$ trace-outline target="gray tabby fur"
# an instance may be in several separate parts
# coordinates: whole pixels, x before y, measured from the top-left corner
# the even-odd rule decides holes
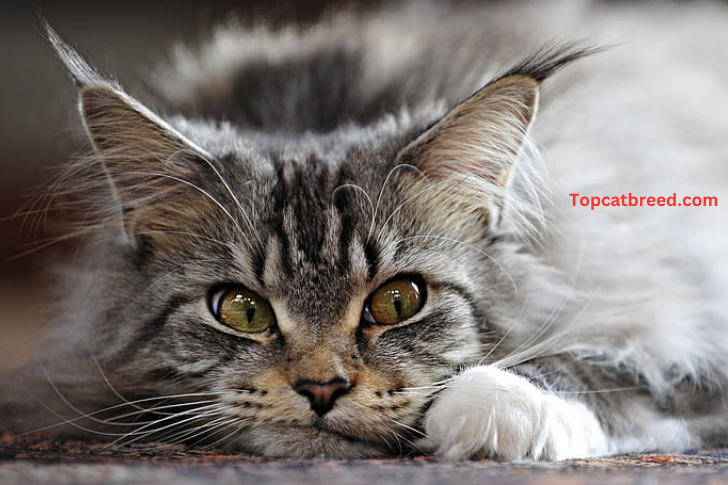
[[[452,458],[555,459],[630,451],[709,446],[728,438],[725,392],[728,381],[728,219],[725,208],[572,208],[569,195],[709,195],[727,201],[728,64],[724,62],[726,6],[712,2],[616,4],[559,1],[547,4],[512,2],[456,8],[425,2],[400,3],[367,14],[338,13],[309,28],[222,27],[201,48],[179,48],[152,77],[165,104],[158,119],[51,34],[52,43],[79,87],[82,112],[97,154],[76,163],[74,184],[89,197],[98,216],[91,240],[64,282],[70,292],[45,338],[46,347],[22,373],[10,380],[5,406],[10,425],[27,431],[42,428],[102,437],[123,444],[140,440],[197,443],[271,456],[359,458],[424,450]],[[444,142],[457,172],[437,177],[438,155],[427,151],[429,138],[443,133],[458,105],[484,86],[511,75],[535,80],[543,93],[537,122],[512,129],[517,146],[467,125]],[[207,294],[220,283],[241,283],[273,302],[279,333],[250,339],[218,324],[208,310]],[[410,323],[384,329],[359,325],[362,302],[379,285],[400,274],[420,274],[428,284],[428,303]],[[323,419],[312,415],[305,398],[292,391],[287,375],[356,377],[358,383]],[[502,156],[508,183],[493,183],[500,174],[477,172],[473,153],[493,153],[517,152],[518,161]],[[574,38],[622,44],[593,57],[590,50],[552,40]],[[108,126],[131,125],[119,147],[106,148]],[[152,120],[141,129],[131,118]],[[109,115],[108,98],[119,104]],[[493,172],[496,162],[477,168]]]

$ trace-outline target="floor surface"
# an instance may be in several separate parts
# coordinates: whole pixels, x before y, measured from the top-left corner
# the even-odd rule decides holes
[[[428,485],[433,484],[514,484],[555,484],[574,485],[586,483],[625,484],[707,484],[728,483],[728,449],[670,454],[639,454],[587,460],[574,460],[557,463],[527,463],[505,464],[491,461],[447,462],[428,457],[401,459],[341,461],[331,460],[272,460],[230,453],[223,453],[158,445],[142,445],[119,449],[109,449],[103,445],[83,442],[27,441],[4,435],[0,440],[0,484],[28,485],[38,483],[67,484],[164,484],[187,485],[204,483],[299,484],[379,485],[389,483]]]

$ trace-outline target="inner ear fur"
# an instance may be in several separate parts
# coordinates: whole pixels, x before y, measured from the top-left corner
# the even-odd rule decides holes
[[[432,207],[430,222],[442,225],[445,231],[465,237],[495,228],[499,221],[509,182],[520,156],[536,114],[539,98],[540,84],[536,79],[522,75],[511,75],[487,85],[452,109],[399,154],[399,161],[416,166],[426,176],[418,179],[412,188],[419,203]]]
[[[98,157],[108,176],[113,191],[121,206],[124,229],[130,235],[137,235],[142,232],[161,233],[166,230],[180,230],[182,225],[192,217],[197,217],[194,208],[189,204],[190,196],[200,195],[194,187],[198,184],[196,167],[201,166],[209,155],[140,103],[116,88],[105,84],[92,84],[79,88],[79,107],[86,130]]]
[[[512,168],[517,161],[529,129],[536,115],[540,86],[538,80],[522,75],[513,75],[498,80],[484,87],[458,105],[413,142],[405,151],[416,166],[432,179],[455,178],[472,176],[498,187],[505,186]]]

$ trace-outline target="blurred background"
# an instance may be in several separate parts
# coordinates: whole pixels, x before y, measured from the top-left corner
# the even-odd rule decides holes
[[[83,146],[84,139],[75,109],[75,91],[45,41],[38,17],[43,15],[66,41],[75,46],[100,69],[114,74],[132,93],[145,76],[145,71],[164,55],[175,41],[194,42],[207,37],[214,25],[233,15],[245,19],[263,18],[282,23],[293,20],[311,21],[332,4],[331,0],[299,0],[191,1],[179,0],[148,2],[2,2],[0,8],[0,369],[21,363],[27,356],[30,343],[44,323],[44,305],[52,291],[47,272],[52,264],[72,255],[73,244],[55,244],[39,249],[43,241],[63,234],[63,228],[54,223],[53,213],[46,222],[41,216],[21,217],[15,215],[37,199],[37,192],[47,188],[58,172],[58,167]]]
[[[21,363],[28,356],[29,345],[47,319],[45,313],[55,288],[48,271],[57,263],[73,256],[74,243],[46,244],[42,242],[65,234],[53,211],[47,219],[42,214],[25,217],[16,215],[32,206],[58,175],[58,168],[83,147],[85,140],[75,108],[75,89],[47,44],[38,17],[44,16],[66,41],[77,48],[95,65],[105,72],[113,73],[132,94],[143,95],[145,89],[142,82],[150,68],[156,65],[176,42],[196,43],[208,38],[214,26],[232,16],[248,22],[260,18],[274,24],[313,21],[328,9],[342,6],[344,0],[185,0],[138,3],[134,2],[72,1],[0,2],[0,369]],[[701,50],[702,56],[689,65],[698,67],[697,73],[713,73],[713,64],[725,59],[719,45]],[[669,45],[680,42],[683,38],[667,29],[654,40]],[[684,0],[668,7],[685,6],[685,13],[700,0]],[[345,0],[369,9],[375,0]],[[701,38],[700,24],[689,31],[694,39]],[[644,0],[639,6],[654,8],[661,2]],[[628,1],[602,0],[604,4],[628,5]],[[504,1],[500,0],[449,0],[453,2]],[[679,53],[665,49],[668,57]],[[690,25],[690,17],[678,20]]]

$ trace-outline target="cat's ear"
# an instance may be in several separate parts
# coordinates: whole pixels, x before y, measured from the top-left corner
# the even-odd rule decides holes
[[[498,80],[486,86],[454,108],[400,153],[399,161],[414,165],[424,173],[430,186],[421,192],[439,208],[450,207],[457,212],[471,212],[483,220],[483,228],[493,228],[498,222],[507,188],[516,164],[527,140],[527,134],[536,114],[539,97],[540,83],[532,77],[521,75],[511,75]]]
[[[125,202],[137,192],[147,191],[150,186],[166,185],[175,180],[168,178],[175,175],[181,176],[193,172],[189,169],[203,157],[209,157],[205,152],[137,101],[111,86],[102,84],[90,84],[79,88],[79,107],[85,128],[94,147],[110,177],[119,197]]]
[[[423,174],[431,185],[425,193],[440,207],[453,207],[456,211],[471,210],[484,215],[489,227],[496,224],[517,172],[522,168],[524,173],[534,172],[535,167],[518,167],[518,161],[536,153],[529,141],[528,133],[534,121],[538,107],[541,84],[556,71],[574,61],[602,51],[600,47],[592,48],[573,43],[561,46],[548,46],[528,57],[506,74],[485,86],[452,109],[399,153],[398,162],[416,166]],[[526,181],[529,186],[535,181]]]
[[[178,192],[188,184],[194,183],[190,179],[194,172],[192,168],[202,160],[210,157],[203,149],[197,146],[146,107],[125,93],[117,83],[100,75],[74,50],[64,43],[46,23],[46,29],[49,40],[78,89],[79,107],[84,126],[95,151],[102,163],[122,208],[125,228],[129,232],[147,229],[145,222],[153,222],[154,215],[150,209],[161,199],[168,206],[175,202],[170,195]]]
[[[540,86],[538,81],[528,76],[512,75],[496,81],[486,86],[458,105],[411,144],[403,153],[431,179],[460,178],[476,177],[481,180],[490,181],[495,187],[503,187],[508,183],[509,176],[523,146],[529,129],[536,115]]]

